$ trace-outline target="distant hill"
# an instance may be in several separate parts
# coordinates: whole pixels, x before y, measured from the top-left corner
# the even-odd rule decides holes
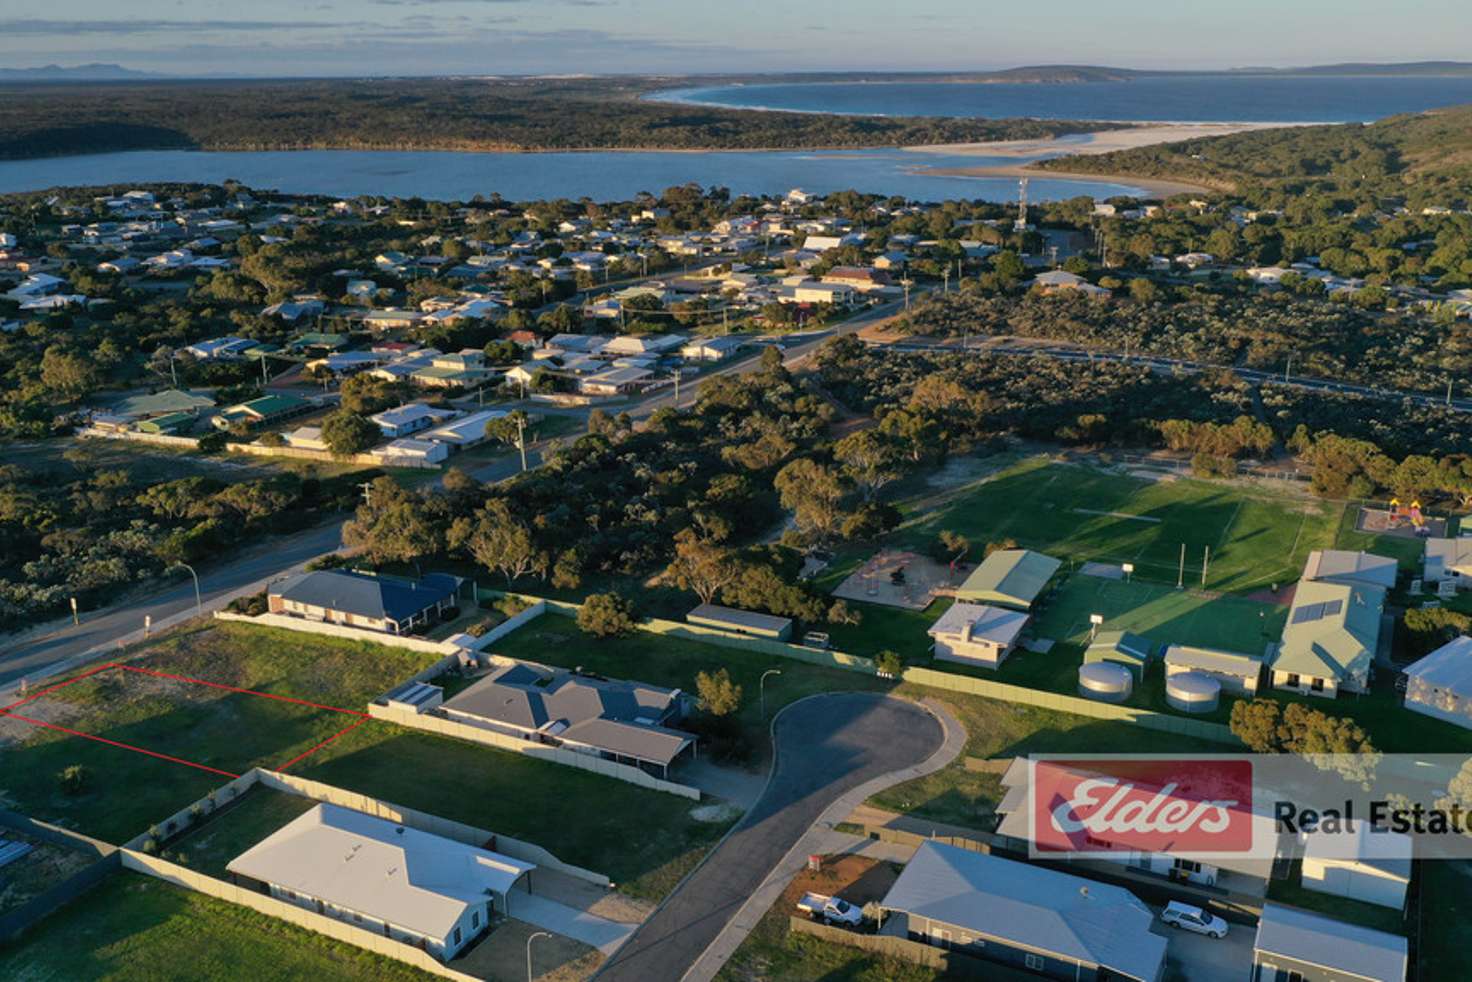
[[[13,81],[112,81],[139,80],[164,77],[159,75],[126,68],[115,64],[93,63],[66,67],[53,64],[39,67],[5,69],[0,67],[0,82]]]

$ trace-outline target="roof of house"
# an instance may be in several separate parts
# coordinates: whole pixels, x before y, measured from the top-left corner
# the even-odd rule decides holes
[[[1442,560],[1443,567],[1447,569],[1456,569],[1460,567],[1472,573],[1472,536],[1456,538],[1427,538],[1426,543],[1426,555],[1428,559],[1435,558]]]
[[[271,595],[310,606],[340,611],[371,619],[404,620],[456,594],[461,580],[449,574],[429,573],[417,581],[343,570],[320,570],[298,574],[287,578],[271,588]]]
[[[1030,617],[1024,612],[981,604],[958,602],[947,609],[927,631],[930,636],[959,637],[962,642],[982,642],[1004,646],[1012,644],[1025,626]]]
[[[1257,675],[1261,670],[1263,660],[1261,656],[1179,644],[1170,644],[1164,650],[1163,661],[1168,666],[1234,675]]]
[[[1378,586],[1387,590],[1394,589],[1397,573],[1397,563],[1395,559],[1361,551],[1341,550],[1314,550],[1309,554],[1304,571],[1304,579],[1347,583],[1357,585]]]
[[[1405,938],[1269,902],[1264,905],[1254,945],[1256,952],[1278,955],[1381,982],[1403,982],[1406,974],[1408,946]]]
[[[1015,607],[1028,608],[1035,601],[1049,580],[1062,565],[1060,560],[1029,550],[1012,549],[993,552],[973,571],[956,591],[957,599],[994,603]]]
[[[400,428],[421,419],[437,420],[455,415],[455,411],[438,408],[416,402],[381,411],[369,417],[371,421],[383,428]]]
[[[1331,832],[1322,827],[1304,835],[1304,859],[1317,861],[1333,866],[1366,868],[1408,882],[1412,873],[1413,843],[1410,835],[1384,829],[1377,830],[1370,821],[1360,820],[1347,830]]]
[[[156,393],[134,396],[121,400],[112,409],[112,414],[129,417],[145,417],[177,412],[187,412],[199,409],[212,407],[216,404],[213,398],[206,395],[175,389],[168,389]]]
[[[571,740],[660,764],[671,762],[693,738],[688,734],[658,724],[681,694],[677,690],[584,674],[522,661],[501,667],[444,703],[445,709]]]
[[[923,842],[881,903],[884,908],[901,911],[1090,964],[1150,982],[1159,977],[1165,958],[1167,939],[1149,932],[1154,916],[1143,902],[1123,888],[1024,863],[929,841]]]
[[[503,895],[535,865],[329,803],[320,803],[231,861],[226,869],[379,919],[427,937],[445,939],[468,908],[484,904],[489,894]]]
[[[702,603],[687,614],[687,620],[701,619],[722,622],[745,628],[775,632],[780,632],[791,627],[794,622],[789,618],[738,609],[715,604]]]
[[[1382,588],[1306,579],[1298,582],[1281,643],[1270,662],[1273,671],[1340,680],[1366,674],[1377,649],[1386,592]]]
[[[501,410],[483,410],[451,421],[437,428],[423,434],[423,438],[438,442],[455,443],[469,442],[481,439],[485,436],[487,424],[508,414]]]
[[[1097,634],[1086,650],[1086,662],[1091,654],[1097,659],[1128,663],[1138,666],[1143,666],[1148,662],[1153,651],[1153,644],[1143,636],[1128,631],[1105,631]]]
[[[231,408],[241,410],[263,418],[304,409],[310,405],[306,400],[290,395],[271,394],[263,396]]]
[[[1406,667],[1405,674],[1434,687],[1462,694],[1472,694],[1472,638],[1464,635],[1454,639]]]

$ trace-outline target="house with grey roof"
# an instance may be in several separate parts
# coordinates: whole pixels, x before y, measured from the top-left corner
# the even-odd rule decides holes
[[[1466,588],[1472,584],[1472,536],[1455,537],[1433,537],[1426,540],[1423,567],[1423,578],[1426,583],[1434,585],[1448,580],[1460,588]]]
[[[1281,642],[1267,661],[1273,687],[1333,699],[1341,689],[1350,692],[1367,692],[1373,663],[1379,646],[1386,592],[1383,588],[1322,580],[1304,579],[1298,582]]]
[[[529,892],[529,877],[535,865],[327,802],[318,804],[229,862],[226,869],[237,882],[257,884],[277,899],[420,948],[447,962],[489,929],[493,916],[515,913],[511,891]]]
[[[1270,903],[1264,906],[1254,943],[1251,982],[1283,982],[1292,978],[1305,982],[1405,982],[1408,962],[1407,938],[1350,924],[1304,910]]]
[[[932,653],[938,659],[996,669],[1014,649],[1021,633],[1029,621],[1029,615],[1021,611],[977,603],[957,602],[947,609],[926,632],[933,640]]]
[[[1403,703],[1406,709],[1443,720],[1472,730],[1472,637],[1462,635],[1438,648],[1405,668],[1406,685]]]
[[[1155,918],[1149,907],[1126,889],[1038,866],[928,841],[923,842],[880,904],[886,915],[880,933],[926,943],[983,960],[1061,980],[1159,982],[1165,974],[1167,940],[1151,931]]]
[[[794,622],[789,618],[738,609],[716,604],[704,603],[689,611],[685,619],[690,623],[783,642],[791,637]]]
[[[417,580],[346,570],[317,570],[286,577],[268,587],[268,608],[271,613],[395,634],[404,634],[434,623],[448,611],[459,606],[464,579],[445,573],[430,573]]]
[[[1011,549],[995,551],[980,564],[954,592],[958,600],[996,605],[1025,611],[1030,609],[1063,564],[1060,560],[1030,550]]]
[[[655,768],[667,777],[669,765],[694,746],[695,737],[672,726],[684,716],[687,699],[680,690],[612,679],[579,670],[572,671],[521,661],[503,663],[491,673],[442,704],[438,712],[451,720],[500,732],[528,741],[543,743],[624,763]]]

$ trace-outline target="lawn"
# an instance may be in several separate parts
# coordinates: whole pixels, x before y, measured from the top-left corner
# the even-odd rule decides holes
[[[144,675],[113,668],[67,686],[14,710],[85,733],[195,762],[234,774],[258,766],[278,767],[361,718],[294,703]],[[111,842],[123,842],[226,781],[227,777],[49,729],[0,719],[0,792],[11,806],[41,819],[57,821]],[[433,656],[404,649],[237,624],[213,623],[177,632],[153,643],[128,665],[359,711],[372,699],[433,660]],[[65,793],[56,776],[73,763],[84,767],[88,779],[81,793]]]
[[[580,631],[571,617],[548,613],[494,644],[494,653],[569,668],[581,667],[601,674],[696,692],[696,674],[725,668],[744,691],[738,715],[760,760],[767,756],[770,718],[780,708],[810,694],[843,690],[884,690],[890,684],[871,675],[811,665],[786,658],[642,632],[623,638],[597,639]],[[765,719],[760,699],[760,676],[772,669],[781,673],[768,677],[765,686]]]
[[[240,907],[133,872],[118,872],[77,901],[42,922],[15,945],[0,950],[0,977],[35,982],[62,982],[105,978],[114,982],[139,982],[309,978],[317,982],[354,982],[363,978],[394,982],[435,978],[414,968]]]
[[[1375,904],[1305,888],[1301,882],[1301,865],[1295,863],[1288,879],[1271,879],[1268,885],[1268,899],[1291,906],[1313,911],[1338,921],[1404,936],[1409,928],[1405,915],[1398,910]],[[1422,868],[1440,863],[1428,862],[1421,864]]]
[[[175,861],[206,875],[225,879],[229,862],[316,805],[312,799],[279,791],[257,784],[235,801],[221,807],[211,814],[205,824],[192,828],[187,834],[171,842],[169,847]]]
[[[1472,866],[1463,861],[1425,861],[1418,864],[1416,874],[1420,879],[1421,934],[1417,959],[1419,970],[1416,976],[1422,979],[1450,979],[1466,977],[1468,950],[1472,947]]]
[[[1200,586],[1203,557],[1210,551],[1205,588],[1218,591],[1247,592],[1296,580],[1310,550],[1334,546],[1345,505],[1184,478],[1147,478],[1109,473],[1083,466],[1032,458],[947,496],[939,506],[910,513],[900,536],[913,547],[925,548],[943,528],[965,535],[977,550],[981,545],[1006,539],[1078,564],[1087,560],[1111,564],[1134,563],[1137,578],[1175,584],[1185,545],[1185,580]]]

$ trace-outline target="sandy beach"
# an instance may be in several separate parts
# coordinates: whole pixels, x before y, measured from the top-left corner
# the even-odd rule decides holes
[[[1145,192],[1145,197],[1163,198],[1182,193],[1199,194],[1211,193],[1216,190],[1206,186],[1184,182],[1140,177],[1124,174],[1087,173],[1037,169],[1023,163],[1002,165],[981,165],[973,167],[920,167],[915,169],[918,173],[945,176],[991,178],[1015,178],[1026,177],[1036,180],[1072,180],[1125,185]]]
[[[1189,139],[1229,135],[1243,132],[1303,124],[1262,123],[1170,123],[1138,126],[1062,137],[977,143],[927,145],[908,147],[909,151],[920,153],[1020,158],[1035,158],[1073,154],[1097,154]]]

